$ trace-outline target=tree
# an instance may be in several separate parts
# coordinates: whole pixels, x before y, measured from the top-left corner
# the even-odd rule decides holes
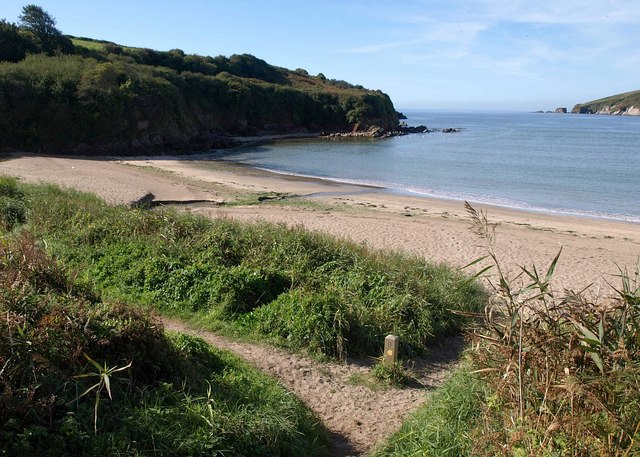
[[[19,24],[21,28],[32,33],[42,51],[52,55],[56,51],[69,52],[73,47],[69,39],[63,36],[61,32],[55,27],[56,23],[55,19],[43,9],[36,5],[30,4],[22,8],[22,13],[19,17]]]
[[[27,52],[32,52],[36,50],[35,44],[26,36],[20,33],[18,26],[3,19],[0,22],[0,61],[6,61],[17,62],[25,58]]]

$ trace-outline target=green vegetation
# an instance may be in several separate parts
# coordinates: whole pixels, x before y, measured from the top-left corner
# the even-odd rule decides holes
[[[558,256],[545,271],[524,267],[519,278],[508,278],[496,260],[493,228],[484,215],[469,208],[477,232],[486,239],[497,276],[493,299],[484,314],[485,295],[478,287],[451,270],[393,254],[383,254],[315,234],[264,224],[247,226],[224,220],[211,221],[166,210],[152,211],[108,206],[95,197],[50,186],[22,186],[9,177],[0,179],[2,245],[0,303],[1,361],[0,411],[6,411],[1,431],[10,452],[37,449],[43,441],[72,453],[106,447],[117,453],[134,442],[146,450],[150,439],[170,449],[178,442],[201,443],[192,436],[227,437],[235,450],[249,445],[245,424],[260,416],[274,427],[255,423],[267,443],[282,443],[313,421],[307,412],[284,411],[286,427],[270,414],[254,414],[253,406],[239,406],[224,420],[215,420],[209,405],[225,405],[227,377],[242,379],[234,389],[247,387],[235,363],[198,341],[178,336],[164,337],[153,320],[140,311],[112,303],[127,302],[193,318],[223,331],[259,338],[323,356],[379,355],[385,333],[400,334],[405,352],[421,353],[432,339],[458,330],[463,321],[449,310],[477,319],[466,364],[378,453],[382,455],[633,455],[640,452],[640,272],[621,272],[617,296],[606,303],[591,302],[583,293],[554,294],[550,284]],[[253,394],[232,394],[258,404],[266,395],[261,384]],[[378,369],[378,378],[393,381],[400,372]],[[210,431],[211,424],[237,424],[238,428]],[[197,347],[192,359],[179,352],[184,345]],[[188,424],[168,433],[162,424]],[[59,260],[54,263],[37,245]],[[351,382],[368,384],[364,377]]]
[[[604,304],[587,299],[585,292],[566,292],[560,296],[556,296],[549,285],[558,257],[553,260],[546,271],[540,273],[535,267],[522,269],[521,278],[508,278],[501,269],[494,250],[494,226],[487,221],[486,216],[469,207],[477,232],[488,241],[489,256],[497,273],[494,298],[484,314],[477,314],[478,326],[471,336],[472,342],[468,355],[468,365],[434,395],[403,427],[381,451],[379,455],[487,456],[502,455],[583,456],[592,455],[627,456],[640,454],[640,268],[632,273],[622,271],[619,276],[620,286],[613,289],[617,295]]]
[[[417,456],[458,457],[468,455],[480,455],[472,450],[474,445],[471,434],[483,411],[484,389],[483,382],[466,367],[459,370],[442,386],[410,417],[404,422],[400,430],[393,435],[387,442],[373,453],[373,457],[394,456]]]
[[[409,380],[411,376],[410,371],[405,368],[401,360],[389,365],[385,364],[381,358],[373,367],[372,372],[373,377],[378,381],[388,386],[400,387],[406,384]]]
[[[621,270],[619,288],[615,288],[616,296],[603,303],[594,302],[583,292],[566,291],[561,295],[556,295],[550,285],[560,252],[545,272],[539,272],[535,266],[521,269],[522,281],[505,276],[496,257],[494,243],[494,226],[487,222],[486,215],[469,208],[476,230],[488,241],[488,249],[499,280],[495,282],[495,298],[473,340],[477,350],[470,352],[472,360],[493,393],[476,436],[476,449],[484,448],[487,455],[503,452],[515,455],[636,455],[640,450],[639,438],[640,420],[640,269],[631,274]]]
[[[401,336],[405,353],[423,353],[430,341],[460,331],[463,319],[450,311],[476,311],[482,308],[485,298],[482,288],[467,282],[463,276],[442,265],[432,265],[416,258],[370,251],[363,247],[315,233],[268,224],[245,225],[227,220],[209,220],[167,210],[150,211],[109,206],[92,196],[47,186],[21,187],[26,196],[28,219],[36,236],[45,240],[49,250],[72,271],[78,271],[76,282],[87,284],[106,298],[156,308],[162,312],[192,318],[215,329],[269,340],[277,344],[323,356],[342,358],[348,355],[380,355],[385,335],[392,333]]]
[[[33,150],[99,152],[109,151],[128,152],[205,148],[224,144],[223,134],[249,135],[267,132],[305,131],[309,132],[350,130],[357,124],[362,130],[374,125],[393,130],[399,122],[390,98],[379,91],[373,91],[322,76],[311,76],[302,70],[292,71],[270,65],[249,54],[212,57],[189,55],[178,49],[165,52],[120,46],[109,42],[63,36],[54,26],[56,21],[40,8],[29,4],[23,11],[19,27],[3,20],[0,25],[0,148],[24,148]]]
[[[108,206],[95,197],[50,186],[20,185],[14,178],[0,177],[0,198],[22,208],[18,219],[11,210],[0,211],[0,365],[0,453],[51,455],[158,455],[209,455],[225,450],[233,454],[268,455],[324,455],[324,438],[313,416],[289,393],[228,354],[208,347],[203,341],[182,335],[165,335],[158,322],[140,308],[127,307],[123,302],[157,307],[161,312],[192,316],[232,332],[245,333],[324,356],[343,357],[349,354],[379,354],[384,334],[392,331],[403,336],[408,351],[422,352],[433,338],[459,330],[462,320],[448,310],[477,311],[485,301],[482,290],[451,270],[395,255],[371,252],[361,247],[298,230],[272,225],[245,226],[227,221],[211,221],[166,210],[150,211]],[[393,381],[402,370],[384,372],[384,378]]]
[[[42,245],[27,229],[16,227],[0,237],[0,455],[161,455],[283,455],[326,455],[326,441],[316,419],[297,399],[274,382],[229,354],[212,348],[199,339],[178,334],[165,334],[159,322],[143,311],[115,302],[104,302],[86,285],[70,279],[69,273],[44,252]],[[29,193],[23,193],[11,179],[0,178],[0,196],[28,204]],[[1,227],[7,227],[7,212],[0,213]]]
[[[575,105],[571,113],[590,114],[631,114],[631,109],[635,108],[634,114],[640,114],[640,90],[615,95],[585,103]]]

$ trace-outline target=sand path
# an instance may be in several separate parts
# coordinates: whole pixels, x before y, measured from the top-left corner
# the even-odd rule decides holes
[[[338,456],[365,455],[400,427],[404,417],[419,406],[427,397],[428,393],[442,383],[449,375],[458,358],[462,345],[462,338],[451,338],[431,350],[428,358],[414,360],[412,372],[415,378],[406,388],[371,389],[352,380],[370,377],[372,360],[351,360],[344,364],[322,362],[271,347],[233,341],[210,332],[196,329],[174,319],[163,319],[165,329],[191,334],[202,338],[213,346],[229,350],[243,358],[260,370],[281,382],[285,387],[296,394],[313,411],[317,414],[328,431],[333,455]]]

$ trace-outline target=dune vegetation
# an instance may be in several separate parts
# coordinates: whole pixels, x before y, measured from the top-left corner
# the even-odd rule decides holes
[[[561,251],[542,272],[534,266],[521,268],[520,276],[510,277],[505,274],[495,252],[495,226],[488,222],[486,215],[469,207],[475,230],[486,242],[492,275],[492,299],[485,312],[476,315],[476,327],[468,333],[471,344],[465,355],[463,367],[421,407],[375,455],[493,456],[498,455],[529,456],[628,456],[640,454],[640,267],[633,271],[621,270],[607,300],[596,300],[586,291],[555,293],[550,284]]]
[[[284,226],[205,219],[173,211],[112,207],[90,195],[46,185],[20,185],[10,177],[0,179],[0,226],[2,230],[2,333],[2,400],[8,413],[0,431],[11,445],[35,450],[46,441],[87,449],[107,438],[99,430],[118,431],[125,423],[121,413],[136,418],[136,426],[147,424],[119,407],[135,408],[141,415],[154,402],[143,396],[171,386],[172,404],[180,421],[196,397],[200,404],[194,427],[179,430],[186,433],[214,433],[205,427],[213,380],[237,375],[236,361],[196,340],[163,334],[144,309],[179,316],[224,333],[267,342],[324,357],[380,354],[384,334],[401,335],[404,358],[427,351],[430,341],[461,330],[466,319],[471,319],[470,344],[460,371],[425,403],[376,455],[564,455],[633,455],[638,452],[640,413],[639,357],[640,279],[638,271],[621,271],[609,301],[591,300],[586,292],[555,293],[550,284],[557,258],[541,272],[535,267],[522,268],[520,279],[506,276],[497,261],[493,264],[492,299],[475,282],[453,270],[395,254],[370,251],[361,246]],[[482,214],[469,209],[477,230],[487,240],[488,260],[495,259],[493,227]],[[286,419],[285,435],[314,421],[304,408],[294,419]],[[137,440],[138,428],[128,427],[113,449]],[[230,446],[243,448],[245,428],[229,432]],[[192,435],[163,436],[168,450]],[[209,351],[233,365],[207,365]],[[110,376],[114,400],[109,400],[103,376]],[[279,436],[281,423],[269,414],[264,420],[277,422],[272,432]],[[178,350],[195,346],[192,361]],[[304,432],[319,444],[322,432]],[[262,402],[262,390],[250,401]],[[216,394],[227,396],[227,390],[218,388]],[[186,360],[184,369],[173,359]]]
[[[32,217],[31,194],[16,186],[15,180],[1,177],[0,185],[0,455],[217,455],[327,455],[325,434],[317,419],[301,402],[275,382],[226,352],[212,348],[198,338],[163,332],[161,323],[146,311],[120,302],[102,300],[98,291],[74,279],[74,275],[52,256],[44,238],[34,236],[27,225]]]
[[[380,355],[385,335],[389,333],[400,335],[406,353],[423,353],[431,341],[459,331],[464,319],[450,311],[470,312],[481,310],[485,300],[485,291],[451,268],[396,254],[371,251],[364,247],[301,229],[263,223],[243,224],[228,220],[211,220],[169,210],[148,210],[109,206],[93,196],[48,186],[25,186],[28,222],[35,236],[46,241],[49,250],[71,271],[77,272],[75,280],[100,293],[101,297],[154,308],[163,313],[190,318],[217,330],[269,340],[280,345],[322,356],[340,358],[348,356]]]
[[[402,336],[405,355],[426,352],[429,343],[444,335],[459,332],[464,319],[450,311],[471,312],[480,310],[486,300],[484,291],[455,270],[394,254],[370,251],[360,246],[296,229],[264,224],[246,225],[224,220],[209,220],[173,211],[112,207],[93,196],[46,185],[21,185],[11,178],[0,178],[0,225],[2,231],[0,348],[1,428],[3,452],[22,452],[114,455],[123,452],[144,456],[155,448],[163,456],[183,452],[196,456],[224,449],[239,453],[251,448],[250,455],[295,455],[325,452],[324,438],[315,418],[293,396],[226,353],[210,348],[199,339],[163,333],[158,322],[148,315],[151,310],[187,318],[226,333],[256,339],[323,357],[340,358],[352,355],[380,355],[385,334],[392,332]]]
[[[429,343],[444,335],[460,332],[467,321],[471,343],[460,370],[424,404],[375,455],[592,455],[633,455],[638,452],[640,413],[639,357],[640,283],[638,272],[621,271],[609,301],[590,300],[586,292],[555,293],[550,284],[557,258],[543,272],[534,267],[522,268],[520,279],[507,277],[495,261],[492,300],[475,282],[453,270],[396,254],[379,252],[317,234],[270,224],[242,224],[226,220],[209,220],[170,210],[112,207],[93,196],[46,185],[22,185],[7,177],[0,179],[0,226],[2,230],[2,332],[9,337],[1,339],[3,423],[1,433],[15,449],[32,450],[52,441],[70,453],[106,446],[115,454],[125,446],[150,446],[138,434],[149,434],[169,450],[203,433],[216,443],[222,433],[232,449],[242,449],[253,438],[265,444],[265,455],[296,455],[280,441],[302,427],[316,452],[324,453],[322,434],[310,413],[274,383],[274,402],[289,398],[286,408],[263,418],[271,424],[251,423],[269,434],[256,438],[245,426],[247,408],[273,408],[262,387],[247,398],[239,417],[227,419],[240,428],[211,431],[208,404],[223,405],[227,395],[237,398],[225,382],[226,377],[240,380],[243,389],[247,378],[268,382],[228,355],[208,347],[199,340],[165,333],[147,313],[151,310],[192,320],[223,333],[263,341],[326,358],[379,354],[386,333],[401,335],[404,358],[428,351]],[[487,240],[488,260],[495,259],[493,227],[484,216],[470,209],[477,230]],[[144,428],[167,425],[147,410],[164,411],[171,403],[172,420],[190,423],[179,432]],[[111,377],[112,401],[105,386],[104,376]],[[292,446],[312,446],[306,440]],[[237,414],[226,409],[218,414]]]

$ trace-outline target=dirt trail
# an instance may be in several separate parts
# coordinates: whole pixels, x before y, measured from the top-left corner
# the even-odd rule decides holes
[[[350,360],[347,364],[325,363],[271,347],[233,341],[210,332],[197,329],[177,320],[164,318],[165,329],[199,336],[212,345],[235,353],[262,371],[278,380],[307,404],[319,417],[330,434],[332,454],[336,456],[353,456],[366,455],[378,444],[399,428],[404,417],[416,409],[426,398],[429,392],[442,383],[446,379],[457,362],[463,343],[460,338],[449,338],[438,347],[433,348],[428,358],[416,360],[414,368],[415,382],[403,389],[373,390],[362,385],[355,385],[350,381],[353,377],[368,375],[372,361]]]

